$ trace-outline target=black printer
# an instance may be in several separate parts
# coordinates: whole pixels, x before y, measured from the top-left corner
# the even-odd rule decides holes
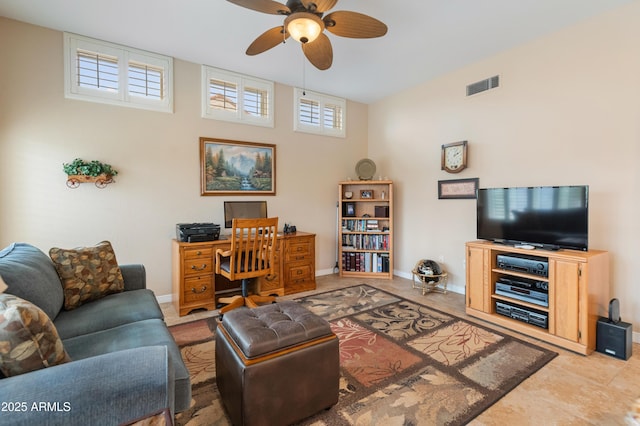
[[[220,225],[209,223],[183,223],[176,225],[176,230],[177,240],[181,242],[197,242],[218,240],[220,233]]]

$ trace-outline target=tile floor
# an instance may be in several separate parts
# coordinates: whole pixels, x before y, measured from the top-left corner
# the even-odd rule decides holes
[[[335,275],[317,277],[317,287],[314,292],[322,292],[336,288],[364,283],[434,307],[441,310],[488,326],[558,352],[560,355],[475,419],[471,425],[501,425],[625,425],[625,417],[636,399],[640,397],[640,344],[633,344],[633,357],[625,361],[595,352],[588,356],[579,355],[557,347],[467,316],[465,312],[465,302],[464,295],[449,292],[448,294],[430,293],[423,296],[420,290],[412,289],[412,281],[394,276],[393,280],[341,278]],[[179,318],[172,304],[166,303],[162,305],[167,324],[171,325],[216,315],[218,312],[198,311]],[[291,299],[314,293],[308,292],[285,296],[281,299]]]

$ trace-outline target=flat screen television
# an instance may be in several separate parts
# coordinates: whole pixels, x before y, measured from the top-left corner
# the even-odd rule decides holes
[[[504,188],[479,188],[477,195],[477,238],[506,244],[525,245],[554,250],[563,248],[588,251],[588,186],[579,186],[518,187]]]
[[[224,201],[224,216],[225,228],[232,228],[232,220],[235,218],[267,218],[267,201]]]

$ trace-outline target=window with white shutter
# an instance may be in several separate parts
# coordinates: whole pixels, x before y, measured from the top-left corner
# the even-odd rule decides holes
[[[147,109],[165,112],[173,112],[172,80],[173,70],[173,58],[72,34],[64,33],[65,75],[65,97],[75,99]]]
[[[346,137],[346,132],[345,126],[346,118],[346,100],[297,88],[294,91],[294,130],[297,131],[339,137]]]
[[[274,127],[274,83],[268,81],[207,66],[202,66],[202,117],[204,118],[243,123],[268,127]]]

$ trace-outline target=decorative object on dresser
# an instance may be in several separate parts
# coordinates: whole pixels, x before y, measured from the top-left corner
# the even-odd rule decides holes
[[[338,184],[339,207],[338,234],[338,263],[340,276],[348,276],[392,278],[393,274],[393,185],[392,181],[384,180],[379,181],[368,180],[364,181],[343,181]],[[346,193],[352,193],[356,198],[345,198]]]

